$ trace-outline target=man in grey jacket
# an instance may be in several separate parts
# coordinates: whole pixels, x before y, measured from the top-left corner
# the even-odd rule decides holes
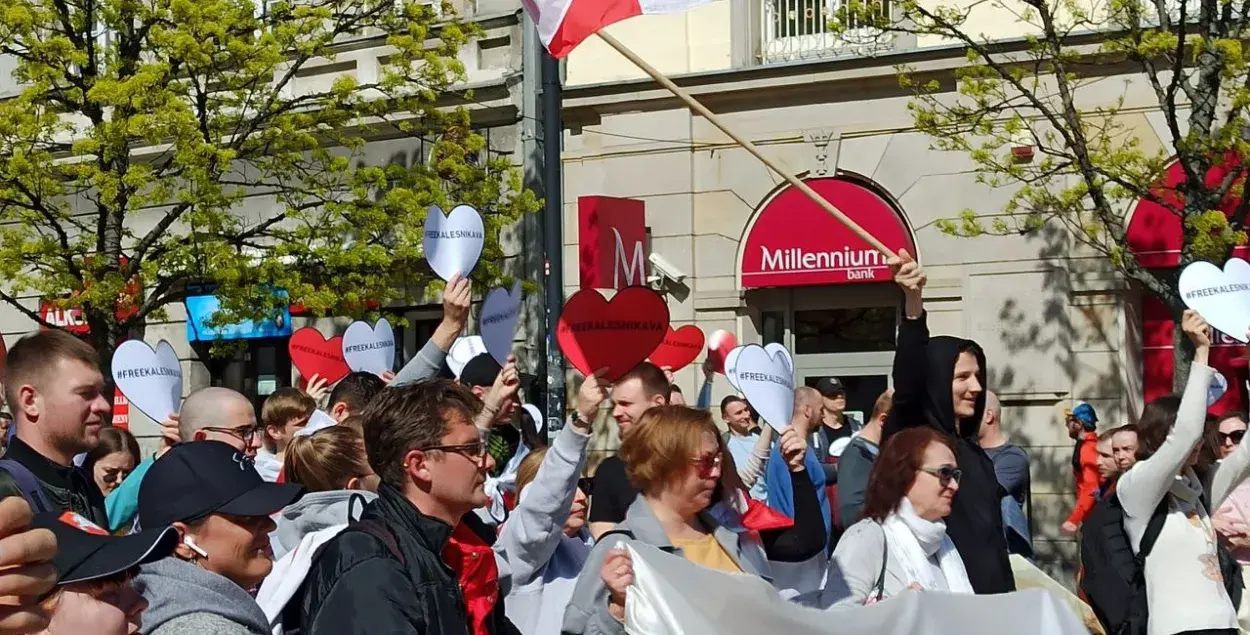
[[[866,489],[870,475],[880,450],[881,438],[885,420],[893,404],[892,391],[888,390],[879,396],[875,403],[872,415],[859,434],[853,438],[841,458],[839,466],[840,477],[837,484],[838,518],[840,528],[845,529],[858,522],[865,500]]]

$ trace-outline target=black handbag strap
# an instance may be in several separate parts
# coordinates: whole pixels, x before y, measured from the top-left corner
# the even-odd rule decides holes
[[[877,580],[873,588],[875,591],[875,601],[882,601],[884,593],[884,581],[888,559],[888,540],[883,526],[880,524],[882,532],[882,554],[880,570]]]

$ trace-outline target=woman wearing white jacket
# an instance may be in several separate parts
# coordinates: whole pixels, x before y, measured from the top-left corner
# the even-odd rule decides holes
[[[495,547],[497,558],[505,560],[511,571],[511,589],[505,600],[506,615],[523,635],[538,635],[558,633],[565,610],[591,547],[592,539],[586,527],[587,497],[577,486],[584,467],[587,447],[591,437],[589,425],[580,418],[575,418],[557,436],[549,448],[531,452],[519,466],[517,479],[518,503],[503,526]]]
[[[1216,545],[1217,538],[1207,507],[1218,508],[1230,492],[1245,479],[1250,468],[1250,444],[1244,444],[1211,469],[1207,488],[1194,472],[1204,430],[1208,388],[1215,371],[1207,364],[1211,342],[1208,324],[1195,312],[1185,311],[1182,327],[1196,349],[1187,384],[1174,423],[1155,420],[1155,425],[1139,425],[1139,461],[1119,478],[1116,493],[1125,513],[1124,527],[1135,552],[1140,551],[1145,530],[1157,508],[1163,507],[1166,517],[1144,566],[1149,614],[1147,629],[1148,635],[1206,634],[1235,635],[1238,627],[1237,615],[1223,583]]]

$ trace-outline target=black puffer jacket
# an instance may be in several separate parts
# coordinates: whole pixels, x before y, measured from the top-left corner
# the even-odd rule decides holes
[[[316,635],[469,635],[468,615],[455,571],[445,563],[441,555],[454,529],[445,523],[424,515],[396,489],[382,484],[377,500],[367,506],[360,521],[388,529],[404,562],[400,562],[382,539],[354,524],[330,542],[315,559],[304,583],[301,616],[302,633]],[[502,601],[495,605],[487,627],[497,635],[516,633],[515,627],[505,618]]]
[[[951,388],[955,364],[961,349],[973,348],[980,367],[978,378],[984,389],[986,380],[986,359],[979,346],[970,340],[946,336],[930,338],[925,314],[916,320],[904,319],[900,326],[893,370],[894,402],[883,431],[883,446],[891,435],[910,427],[928,425],[948,435],[955,441],[957,461],[964,474],[954,499],[950,516],[946,519],[948,532],[962,559],[972,586],[979,595],[1015,591],[1002,522],[1000,503],[1003,493],[995,475],[992,461],[978,443],[978,433],[985,406],[985,392],[980,393],[973,416],[956,423]]]

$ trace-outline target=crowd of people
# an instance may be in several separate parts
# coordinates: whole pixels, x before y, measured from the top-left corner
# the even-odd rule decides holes
[[[568,423],[548,438],[521,399],[532,378],[483,354],[452,374],[444,360],[469,319],[469,282],[455,280],[445,292],[443,321],[415,358],[395,374],[352,373],[331,387],[314,377],[304,390],[283,388],[269,396],[258,414],[246,396],[220,386],[196,390],[163,422],[159,449],[147,457],[127,431],[110,427],[104,380],[95,350],[65,331],[42,331],[17,341],[5,361],[5,397],[14,418],[0,476],[0,633],[195,635],[394,633],[458,635],[622,635],[635,571],[628,544],[650,545],[710,570],[760,577],[793,605],[837,613],[909,593],[996,594],[1016,590],[1012,558],[1031,558],[1029,456],[1007,439],[997,396],[987,388],[987,359],[975,341],[929,334],[923,300],[925,273],[905,252],[892,262],[904,300],[892,384],[861,423],[847,415],[847,388],[831,377],[796,389],[791,420],[766,423],[740,395],[711,406],[712,365],[695,405],[689,407],[667,371],[645,362],[609,384],[598,373],[584,378]],[[1231,634],[1250,627],[1242,577],[1250,560],[1250,448],[1242,444],[1248,421],[1241,413],[1207,416],[1210,330],[1199,315],[1186,313],[1183,326],[1196,351],[1185,391],[1150,403],[1136,423],[1102,430],[1093,407],[1082,403],[1067,414],[1077,504],[1061,529],[1080,536],[1082,569],[1077,586],[1107,632],[1126,635]],[[620,450],[588,472],[589,441],[602,414],[620,430]]]

